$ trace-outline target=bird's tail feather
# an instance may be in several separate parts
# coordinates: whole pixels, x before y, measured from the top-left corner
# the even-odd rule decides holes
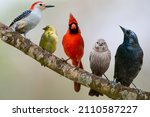
[[[74,61],[73,59],[72,63],[73,65],[82,69],[83,69],[83,66],[81,60],[80,63],[78,61]],[[79,93],[81,86],[82,85],[76,82],[74,82],[74,89],[77,93],[78,91]]]
[[[79,93],[81,86],[82,85],[76,82],[74,82],[74,89],[77,93],[78,91]]]
[[[98,95],[103,96],[103,94],[92,89],[90,89],[89,94],[90,96],[94,96],[98,97],[100,96]],[[102,75],[99,76],[102,77]],[[93,72],[93,74],[94,74],[94,73]]]
[[[99,97],[99,95],[103,96],[103,94],[96,91],[92,89],[90,89],[89,94],[90,96],[94,96]]]

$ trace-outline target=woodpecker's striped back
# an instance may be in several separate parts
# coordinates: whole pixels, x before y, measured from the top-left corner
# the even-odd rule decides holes
[[[20,20],[27,17],[32,11],[31,10],[27,10],[25,11],[20,15],[13,20],[13,22],[8,26],[10,27],[15,23]]]

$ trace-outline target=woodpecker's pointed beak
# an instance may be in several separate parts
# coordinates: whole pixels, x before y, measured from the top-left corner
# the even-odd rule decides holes
[[[126,31],[126,29],[119,25],[123,32],[125,33]]]
[[[53,5],[46,5],[45,8],[56,7]]]

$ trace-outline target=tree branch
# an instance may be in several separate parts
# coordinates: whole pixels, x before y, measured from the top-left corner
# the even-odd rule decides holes
[[[37,45],[33,43],[28,39],[26,39],[16,32],[14,32],[7,26],[1,23],[0,24],[0,39],[12,46],[13,46],[23,52],[27,55],[31,57],[43,65],[58,73],[67,78],[73,81],[75,81],[87,87],[89,87],[95,90],[104,94],[108,97],[114,99],[124,99],[122,100],[131,99],[150,99],[150,92],[143,91],[142,90],[143,94],[138,93],[137,89],[127,87],[123,86],[119,83],[115,85],[115,87],[112,86],[110,82],[103,78],[101,78],[90,73],[84,70],[74,67],[60,59],[54,55],[44,50],[40,47]]]

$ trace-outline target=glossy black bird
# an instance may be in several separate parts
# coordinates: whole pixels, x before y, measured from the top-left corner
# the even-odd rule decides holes
[[[129,30],[126,29],[120,26],[124,34],[124,40],[122,44],[118,47],[115,57],[115,66],[114,77],[116,81],[116,82],[120,82],[123,85],[128,87],[133,81],[136,77],[141,69],[143,62],[143,51],[139,44],[137,36],[133,31]]]

